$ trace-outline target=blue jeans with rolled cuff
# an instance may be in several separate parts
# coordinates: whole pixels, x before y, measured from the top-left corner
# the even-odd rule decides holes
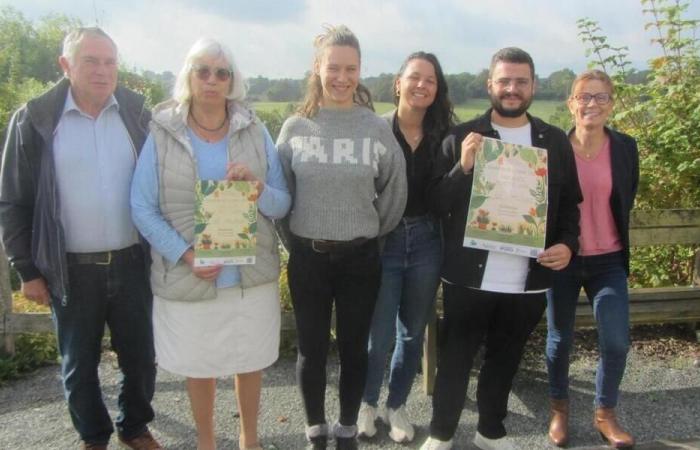
[[[617,405],[620,384],[624,374],[630,342],[629,333],[629,303],[627,279],[622,251],[606,254],[590,256],[575,256],[567,268],[555,274],[553,286],[547,293],[547,318],[548,330],[546,350],[550,397],[556,399],[568,399],[568,386],[569,357],[573,340],[576,306],[581,288],[583,287],[593,311],[598,333],[599,360],[596,375],[596,387],[595,406],[612,408]]]
[[[117,430],[122,437],[130,439],[147,431],[147,424],[155,418],[151,403],[154,393],[156,369],[152,329],[152,296],[146,270],[143,251],[139,245],[111,252],[99,261],[92,257],[97,254],[68,254],[69,286],[69,297],[65,306],[57,299],[52,299],[52,313],[56,328],[64,390],[71,419],[82,440],[91,444],[106,444],[114,430],[113,424],[103,400],[98,373],[101,354],[101,344],[106,324],[109,328],[112,348],[115,352],[122,375],[117,401],[119,413],[116,419]]]
[[[410,392],[420,360],[425,326],[434,313],[435,297],[439,281],[441,258],[441,240],[438,222],[429,215],[412,218],[404,217],[397,227],[387,236],[382,255],[382,279],[372,323],[368,348],[369,354],[368,371],[363,400],[373,406],[377,406],[388,354],[394,345],[389,374],[387,406],[394,410],[404,405]]]

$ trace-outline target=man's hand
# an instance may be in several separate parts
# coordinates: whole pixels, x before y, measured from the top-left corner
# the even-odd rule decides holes
[[[460,164],[464,173],[467,174],[472,171],[475,161],[476,152],[481,148],[482,137],[483,136],[477,133],[471,132],[464,139],[461,144]]]
[[[21,283],[21,292],[26,298],[40,305],[50,305],[50,295],[44,278],[40,277],[29,281]]]
[[[185,252],[181,258],[185,263],[189,265],[194,275],[201,279],[208,281],[214,281],[218,276],[221,271],[222,267],[221,265],[216,266],[212,266],[194,267],[194,252],[191,248]]]
[[[569,263],[573,254],[567,245],[559,243],[561,244],[556,244],[548,248],[538,255],[537,261],[545,267],[558,271],[564,269]]]

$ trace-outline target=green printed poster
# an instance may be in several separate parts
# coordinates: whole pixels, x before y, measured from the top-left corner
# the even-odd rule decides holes
[[[228,265],[254,264],[256,252],[257,209],[256,202],[258,193],[253,182],[244,181],[212,180],[199,180],[195,187],[195,240],[194,244],[195,258],[195,266]]]
[[[492,138],[483,138],[481,149],[476,154],[471,195],[465,232],[463,246],[535,258],[539,252],[543,251],[545,245],[548,189],[547,149],[506,143]]]

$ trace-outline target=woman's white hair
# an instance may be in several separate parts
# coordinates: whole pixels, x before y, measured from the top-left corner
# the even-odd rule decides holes
[[[179,104],[188,103],[192,95],[189,80],[189,76],[193,66],[202,58],[206,56],[217,58],[222,57],[226,62],[232,73],[232,80],[230,90],[226,97],[228,100],[243,101],[246,95],[247,87],[244,79],[236,65],[231,52],[227,46],[220,42],[210,38],[200,38],[193,45],[188,52],[184,64],[177,77],[174,86],[173,97]]]

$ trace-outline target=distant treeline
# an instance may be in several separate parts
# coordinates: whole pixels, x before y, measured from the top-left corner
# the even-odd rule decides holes
[[[305,86],[305,79],[271,79],[259,76],[248,79],[249,87],[248,97],[250,101],[292,102],[302,99]],[[450,97],[453,103],[462,104],[471,99],[480,98],[487,98],[486,83],[488,76],[488,70],[484,69],[479,74],[463,73],[446,75]],[[568,97],[572,81],[576,75],[571,69],[563,69],[555,72],[544,78],[537,76],[537,98],[541,100],[563,100]],[[377,76],[363,78],[362,82],[371,90],[373,101],[382,102],[393,102],[393,86],[394,74],[385,74]],[[635,84],[644,82],[649,71],[634,71],[629,76],[628,82]]]

